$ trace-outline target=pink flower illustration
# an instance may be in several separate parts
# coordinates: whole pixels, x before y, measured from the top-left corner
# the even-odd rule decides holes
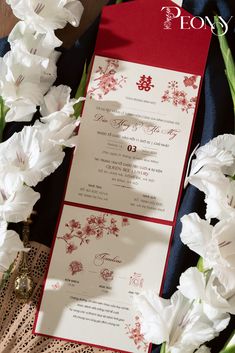
[[[79,272],[83,271],[83,266],[81,262],[77,261],[72,261],[69,265],[69,269],[72,275],[74,275]]]
[[[106,214],[101,214],[97,216],[92,215],[87,217],[85,225],[81,226],[80,222],[74,220],[74,219],[66,223],[65,222],[65,227],[69,229],[69,232],[66,232],[63,236],[59,236],[56,238],[63,240],[66,244],[66,253],[69,254],[78,249],[77,243],[70,242],[73,238],[73,241],[79,240],[79,245],[88,244],[92,238],[95,239],[100,239],[106,235],[114,235],[118,237],[120,229],[117,226],[117,221],[114,217],[110,217],[110,215],[105,213]],[[123,217],[122,222],[122,226],[126,226],[130,224],[127,217]]]
[[[196,103],[197,97],[189,98],[188,99],[188,94],[184,91],[178,89],[178,82],[176,81],[170,81],[168,84],[168,89],[164,91],[164,93],[161,98],[162,98],[162,102],[166,102],[170,103],[171,102],[176,107],[180,106],[182,111],[184,111],[188,113],[190,109],[194,109],[196,105]],[[192,86],[195,90],[197,87],[195,84],[197,77],[193,76],[189,78],[185,76],[184,83],[185,87]]]
[[[128,334],[130,339],[133,340],[134,343],[137,347],[137,349],[141,349],[141,348],[145,351],[147,351],[149,344],[145,341],[144,336],[141,332],[141,327],[138,315],[137,317],[136,315],[135,320],[136,321],[134,327],[130,327],[132,326],[130,324],[126,324],[126,334]]]
[[[114,91],[118,89],[123,87],[122,85],[125,83],[127,78],[122,75],[118,75],[116,70],[119,68],[119,62],[118,60],[110,59],[106,59],[106,65],[103,69],[100,65],[97,71],[95,72],[99,74],[99,75],[94,81],[94,86],[90,88],[88,92],[87,93],[90,98],[95,97],[99,99],[101,99],[111,91]]]
[[[72,254],[71,253],[78,248],[77,247],[74,243],[73,243],[67,243],[66,249],[66,253]]]

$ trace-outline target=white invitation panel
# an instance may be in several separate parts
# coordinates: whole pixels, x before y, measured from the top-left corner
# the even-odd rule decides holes
[[[159,294],[171,235],[172,227],[163,225],[71,206],[65,204],[57,233],[45,286],[34,332],[60,338],[123,351],[139,353],[148,351],[149,345],[140,332],[140,325],[138,317],[133,309],[133,296],[138,295],[142,290],[153,289]]]
[[[200,77],[184,73],[96,56],[95,58],[78,138],[78,146],[73,160],[65,200],[71,202],[139,215],[173,222],[174,217],[193,120],[200,81]]]

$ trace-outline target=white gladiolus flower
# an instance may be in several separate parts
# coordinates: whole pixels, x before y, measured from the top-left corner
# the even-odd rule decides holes
[[[70,147],[74,147],[77,143],[77,136],[75,136],[75,130],[79,125],[79,121],[74,117],[70,117],[62,112],[57,112],[49,115],[49,116],[41,118],[41,122],[37,121],[35,124],[35,126],[42,135],[44,142],[44,146],[50,144],[63,146]]]
[[[0,58],[0,94],[3,98],[6,106],[10,108],[10,109],[5,118],[7,122],[12,121],[27,121],[31,120],[33,114],[36,110],[36,106],[42,102],[43,97],[40,86],[41,65],[42,61],[31,55],[24,55],[20,52],[15,53],[9,52],[2,58]]]
[[[62,112],[68,116],[70,116],[74,114],[74,104],[75,104],[85,99],[83,98],[79,98],[78,100],[74,99],[70,99],[71,89],[69,86],[61,85],[57,86],[55,86],[51,87],[47,94],[44,97],[44,101],[41,106],[40,113],[41,111],[42,116],[47,116],[53,113],[58,112]]]
[[[212,218],[223,219],[233,217],[235,216],[235,181],[228,177],[224,176],[220,170],[218,170],[218,167],[203,167],[197,174],[193,175],[188,178],[189,182],[200,190],[205,193],[205,201],[207,205],[206,218],[208,219]]]
[[[0,272],[4,272],[8,269],[15,259],[19,251],[29,251],[30,249],[24,247],[22,241],[21,241],[19,236],[15,231],[11,230],[7,230],[7,224],[4,220],[0,220]]]
[[[195,299],[195,300],[199,299],[203,301],[204,311],[208,313],[209,319],[214,319],[209,316],[219,313],[218,312],[235,314],[235,289],[232,296],[228,297],[227,299],[222,296],[220,292],[222,288],[221,284],[217,278],[213,273],[210,275],[209,279],[195,267],[194,267],[188,269],[181,275],[180,280],[180,284],[178,288],[184,296],[191,300]]]
[[[72,147],[77,144],[77,138],[75,135],[75,131],[79,124],[79,120],[78,120],[73,116],[74,112],[74,104],[75,104],[85,99],[84,98],[74,99],[70,99],[71,88],[65,85],[61,85],[56,87],[54,85],[44,97],[44,102],[41,108],[41,114],[44,116],[39,120],[42,122],[36,122],[35,126],[39,129],[43,135],[45,141],[51,142],[54,144],[58,144],[62,146]]]
[[[196,174],[201,168],[205,166],[214,167],[219,167],[222,172],[227,175],[233,176],[235,173],[235,135],[229,134],[223,134],[225,135],[220,135],[210,141],[205,145],[201,147],[196,151],[195,156],[196,154],[196,159],[192,161],[190,176]]]
[[[220,326],[217,321],[214,322],[208,319],[208,318],[203,311],[203,307],[200,303],[192,302],[182,295],[180,291],[176,291],[173,295],[170,300],[168,300],[161,298],[153,292],[149,291],[140,295],[135,298],[137,309],[141,314],[141,331],[147,341],[159,344],[166,342],[166,352],[177,353],[191,353],[206,341],[208,341],[218,335],[219,330],[226,327],[229,321],[229,314],[224,314],[220,316]]]
[[[7,2],[12,8],[13,12],[17,18],[21,19],[27,24],[32,25],[35,31],[39,33],[45,33],[53,31],[59,28],[63,28],[68,22],[74,26],[78,26],[80,21],[81,16],[83,12],[83,7],[80,1],[74,0],[52,0],[54,1],[43,0],[37,1],[39,0],[7,0]]]
[[[60,54],[59,52],[53,51],[49,59],[48,66],[44,69],[42,70],[40,80],[40,87],[44,95],[47,92],[56,79],[57,77],[57,66],[56,64]],[[40,103],[43,104],[43,101]]]
[[[14,177],[29,186],[34,186],[50,174],[55,171],[62,162],[64,157],[64,153],[60,147],[53,147],[47,144],[47,148],[45,148],[43,139],[44,137],[36,128],[27,126],[20,132],[15,134],[6,141],[0,144],[0,171],[1,173],[5,172],[7,176],[14,175]]]
[[[40,194],[35,192],[29,187],[23,185],[17,177],[17,179],[12,175],[6,175],[1,173],[0,178],[0,218],[8,222],[18,222],[23,221],[27,219],[31,213],[35,204],[40,197]]]
[[[233,298],[235,294],[235,239],[234,235],[235,223],[235,218],[226,219],[217,223],[214,227],[210,225],[208,221],[203,220],[195,213],[185,216],[181,219],[183,226],[181,234],[181,241],[185,244],[193,251],[199,254],[203,258],[205,269],[213,269],[213,273],[218,279],[221,284],[219,291],[221,296],[226,299],[229,298]]]
[[[49,32],[41,34],[35,31],[32,26],[28,25],[24,21],[19,21],[12,30],[9,35],[8,40],[13,50],[20,50],[29,54],[38,56],[45,59],[45,60],[49,61],[49,57],[50,57],[55,48],[61,46],[62,42],[55,36],[53,32]]]

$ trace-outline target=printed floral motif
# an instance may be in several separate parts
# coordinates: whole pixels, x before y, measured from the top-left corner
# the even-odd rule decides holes
[[[179,83],[176,81],[172,81],[168,82],[168,89],[164,91],[164,93],[162,97],[162,102],[166,102],[171,103],[176,107],[180,106],[182,111],[188,113],[190,109],[195,109],[197,98],[198,97],[188,97],[188,93],[187,93],[179,88]],[[185,87],[191,87],[195,90],[198,86],[196,84],[197,76],[193,76],[189,77],[185,76],[183,83],[184,83]]]
[[[134,272],[134,273],[131,277],[130,275],[129,285],[132,286],[140,288],[144,287],[143,286],[144,280],[141,274]]]
[[[147,92],[151,90],[154,86],[155,85],[151,84],[152,82],[152,78],[151,76],[141,75],[138,83],[137,81],[136,84],[137,85],[139,90],[143,91],[143,90]]]
[[[103,238],[103,236],[108,235],[113,235],[117,237],[119,236],[119,229],[117,225],[117,220],[108,214],[101,214],[97,216],[92,215],[86,218],[86,222],[83,227],[80,222],[74,219],[71,220],[65,224],[67,231],[63,236],[59,236],[56,238],[63,240],[66,244],[66,253],[71,254],[78,249],[78,245],[80,246],[84,244],[88,244],[92,238],[99,239]],[[121,225],[125,226],[129,225],[129,221],[127,217],[123,217]],[[79,243],[74,244],[78,239]]]
[[[77,261],[72,261],[69,265],[69,271],[70,271],[72,275],[74,275],[79,272],[83,271],[83,266],[81,262]]]
[[[100,75],[93,81],[95,85],[91,87],[87,93],[90,98],[96,98],[101,99],[111,91],[115,91],[119,88],[122,88],[124,83],[126,83],[127,78],[122,75],[117,75],[117,70],[119,67],[119,60],[111,59],[106,59],[106,63],[107,63],[105,67],[99,66],[99,67],[96,72],[96,73]]]
[[[100,272],[100,275],[103,280],[106,281],[112,281],[113,279],[113,271],[106,268],[104,270],[103,268]]]
[[[149,344],[145,341],[144,336],[141,332],[141,326],[140,321],[138,315],[137,317],[136,315],[135,320],[136,321],[133,328],[130,323],[125,325],[126,330],[126,334],[130,336],[129,337],[134,343],[137,347],[138,351],[139,349],[143,349],[145,351],[147,351]]]
[[[194,75],[189,77],[185,76],[184,78],[185,78],[183,82],[184,82],[185,87],[191,86],[192,87],[194,88],[192,89],[196,89],[199,87],[195,84],[197,79],[197,78],[198,77]]]

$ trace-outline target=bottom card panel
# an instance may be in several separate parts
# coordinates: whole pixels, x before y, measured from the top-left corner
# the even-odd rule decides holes
[[[52,254],[50,265],[35,326],[35,333],[48,335],[63,339],[70,340],[127,352],[148,352],[149,344],[144,339],[140,332],[139,318],[133,307],[133,297],[144,290],[153,289],[159,292],[167,256],[172,227],[163,225],[71,206],[65,205],[61,217]]]

